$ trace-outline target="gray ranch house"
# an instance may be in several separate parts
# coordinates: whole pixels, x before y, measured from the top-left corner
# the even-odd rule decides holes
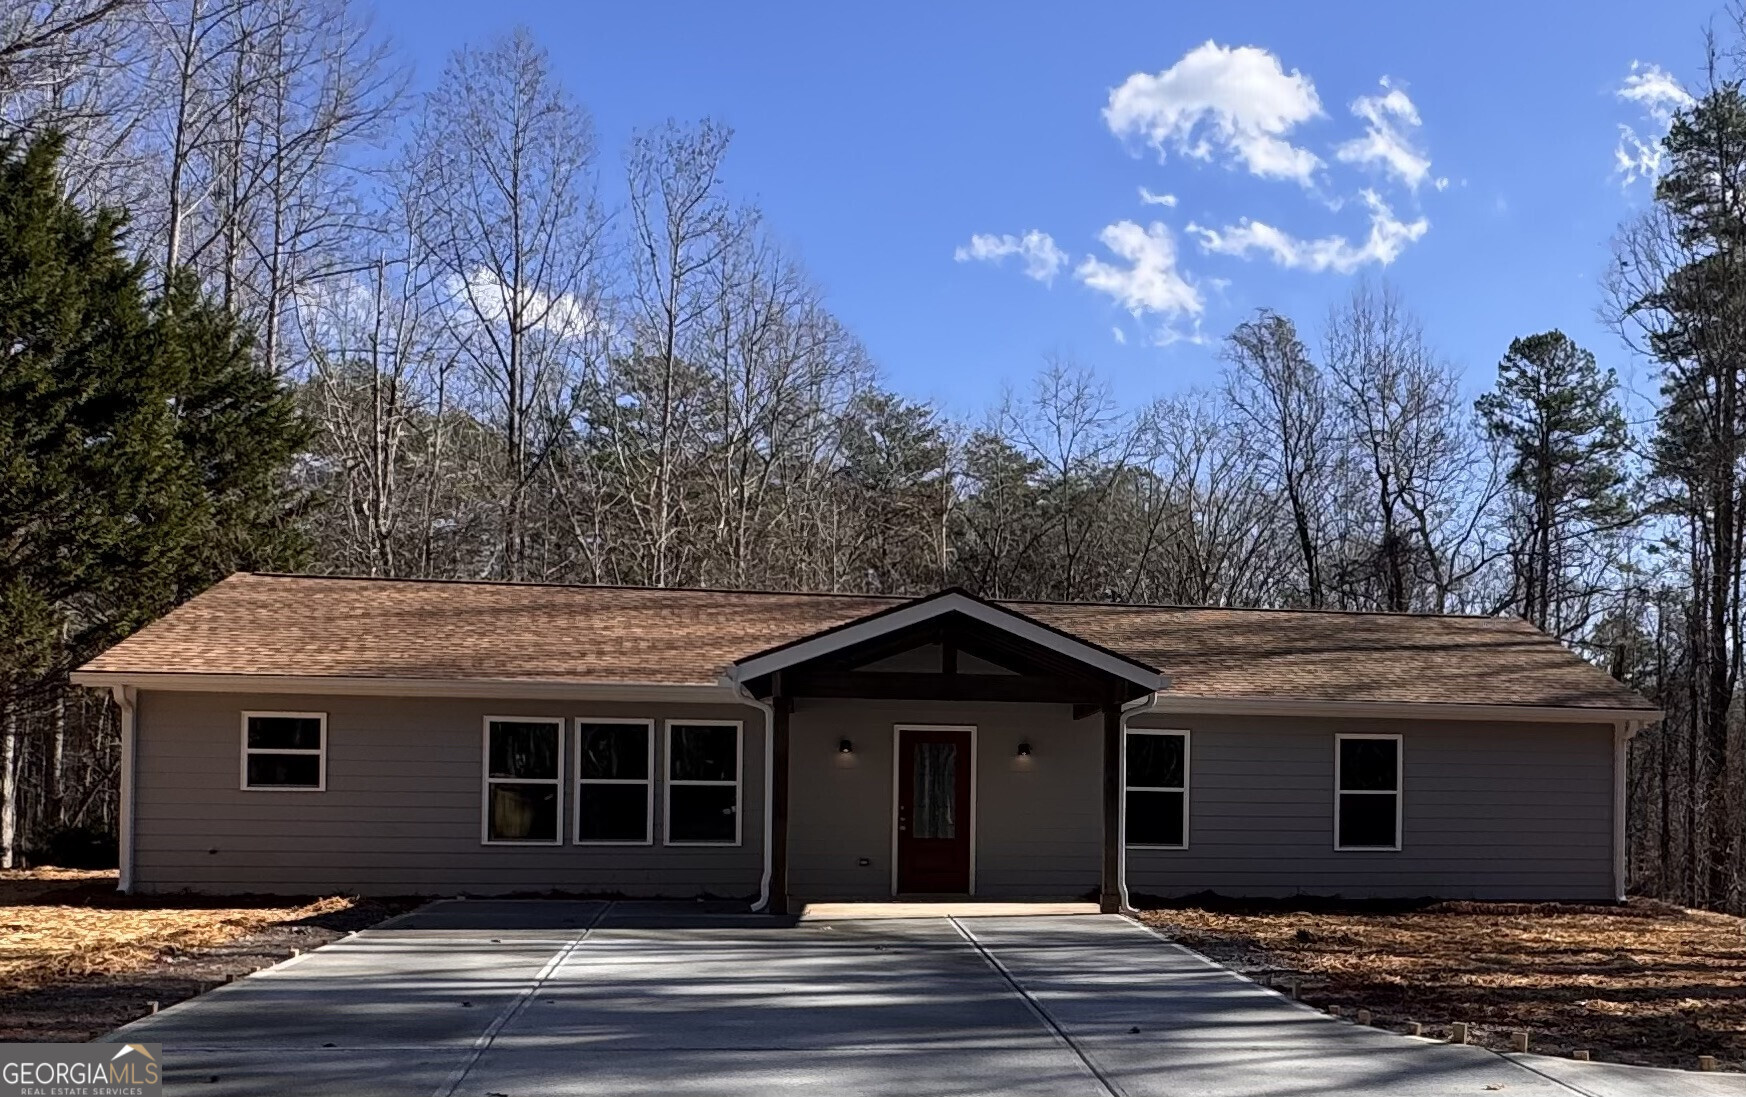
[[[573,892],[651,896],[750,897],[776,913],[812,900],[937,896],[1096,900],[1113,911],[1133,897],[1191,893],[1608,901],[1623,897],[1625,754],[1629,736],[1661,715],[1647,702],[1530,625],[1509,618],[985,601],[954,589],[919,598],[236,574],[80,668],[76,683],[112,690],[122,712],[121,886],[125,891],[439,893]]]

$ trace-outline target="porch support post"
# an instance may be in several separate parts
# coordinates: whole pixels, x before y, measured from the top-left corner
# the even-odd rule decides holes
[[[1106,704],[1103,708],[1103,817],[1102,860],[1099,907],[1102,913],[1119,913],[1122,907],[1119,876],[1120,872],[1120,843],[1122,716],[1119,704]]]
[[[793,701],[780,693],[780,676],[778,672],[771,704],[772,763],[771,770],[771,867],[768,912],[782,916],[788,913],[788,874],[789,852],[788,845],[790,782],[790,715]]]

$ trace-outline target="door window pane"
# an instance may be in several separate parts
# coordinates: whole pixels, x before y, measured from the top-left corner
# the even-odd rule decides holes
[[[952,839],[956,837],[956,801],[957,747],[955,743],[922,742],[913,745],[913,808],[912,835],[916,838]]]

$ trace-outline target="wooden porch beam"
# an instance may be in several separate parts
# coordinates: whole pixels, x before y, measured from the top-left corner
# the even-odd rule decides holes
[[[823,698],[1023,702],[1073,704],[1100,701],[1100,691],[1093,684],[1013,675],[933,674],[925,673],[812,671],[794,674],[784,688],[789,696]]]
[[[1121,711],[1119,705],[1108,705],[1104,708],[1103,747],[1103,814],[1102,861],[1099,906],[1102,913],[1119,913],[1123,906],[1120,891],[1121,798],[1123,794],[1121,783],[1121,754],[1122,746]]]
[[[782,671],[772,676],[771,719],[771,820],[771,853],[768,913],[785,916],[788,912],[788,871],[789,857],[788,842],[790,787],[790,716],[793,707],[791,699],[783,693],[785,686]]]

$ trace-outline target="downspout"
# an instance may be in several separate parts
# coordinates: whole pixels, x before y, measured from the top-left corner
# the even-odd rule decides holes
[[[1623,720],[1614,725],[1613,834],[1613,869],[1615,900],[1621,903],[1626,902],[1628,886],[1628,788],[1628,763],[1629,743],[1642,728],[1641,721]]]
[[[1122,705],[1119,727],[1121,733],[1119,766],[1120,770],[1121,797],[1118,809],[1119,841],[1118,854],[1118,889],[1122,911],[1132,910],[1127,883],[1127,844],[1125,840],[1125,829],[1127,770],[1126,747],[1129,721],[1133,716],[1148,713],[1155,709],[1162,691],[1155,691]]]
[[[759,700],[741,683],[734,680],[732,684],[744,703],[762,710],[765,718],[763,737],[765,747],[764,764],[762,828],[763,832],[763,863],[758,897],[752,908],[755,913],[768,909],[773,867],[773,828],[772,821],[773,799],[773,736],[774,712],[772,704]]]
[[[134,686],[116,685],[111,687],[120,715],[120,785],[118,801],[118,893],[131,893],[133,886],[136,728],[137,693]]]

